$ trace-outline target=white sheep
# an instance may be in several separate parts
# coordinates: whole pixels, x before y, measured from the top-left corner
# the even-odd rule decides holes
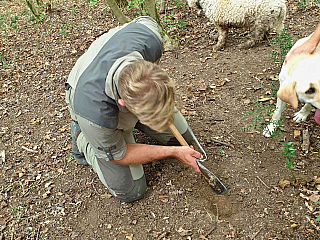
[[[194,7],[198,6],[204,10],[205,14],[218,29],[218,41],[212,50],[216,51],[221,49],[225,44],[227,36],[228,28],[232,27],[243,28],[254,30],[255,35],[254,38],[241,45],[241,48],[249,48],[254,46],[255,44],[264,39],[265,33],[275,31],[280,34],[284,26],[283,24],[286,16],[286,9],[285,0],[187,0],[190,7]]]

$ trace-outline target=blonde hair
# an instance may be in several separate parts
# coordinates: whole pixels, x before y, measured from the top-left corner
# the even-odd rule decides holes
[[[170,79],[166,72],[163,71],[159,66],[154,63],[142,60],[143,61],[138,61],[125,67],[120,74],[118,84],[118,91],[126,106],[129,110],[137,116],[141,123],[142,123],[157,131],[165,131],[170,123],[173,123],[175,92],[174,81]]]

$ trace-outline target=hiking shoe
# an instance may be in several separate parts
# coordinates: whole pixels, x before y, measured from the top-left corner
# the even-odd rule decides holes
[[[85,166],[89,165],[86,160],[84,154],[79,151],[77,144],[77,138],[81,132],[81,130],[78,124],[74,121],[72,121],[71,124],[71,135],[72,139],[71,148],[71,152],[76,161],[80,164]]]

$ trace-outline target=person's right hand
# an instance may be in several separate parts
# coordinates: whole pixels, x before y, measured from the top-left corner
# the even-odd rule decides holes
[[[202,155],[198,152],[194,150],[192,146],[188,147],[189,146],[178,146],[177,148],[176,146],[175,156],[177,159],[186,165],[192,167],[195,172],[200,172],[200,170],[196,161],[195,162],[195,158],[202,158]]]
[[[317,46],[317,44],[311,41],[307,41],[303,43],[303,44],[289,52],[286,56],[285,59],[285,63],[287,63],[294,55],[301,54],[312,54],[316,48]]]

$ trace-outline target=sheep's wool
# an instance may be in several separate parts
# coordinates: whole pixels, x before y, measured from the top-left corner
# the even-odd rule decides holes
[[[264,25],[268,23],[269,27],[273,28],[279,32],[279,30],[281,31],[283,27],[283,21],[285,17],[286,13],[286,8],[284,0],[200,0],[200,5],[204,10],[206,15],[211,21],[217,25],[224,26],[243,27],[247,27],[249,28],[257,24],[257,21]],[[193,6],[198,0],[188,0]]]
[[[188,0],[188,4],[190,7],[194,7],[199,3],[205,14],[216,27],[218,28],[219,38],[218,42],[214,48],[216,50],[221,48],[225,44],[227,31],[229,27],[247,28],[245,29],[255,30],[255,39],[247,42],[247,46],[250,47],[263,38],[265,32],[275,31],[280,34],[284,26],[283,24],[286,14],[286,9],[285,0],[198,0]]]

